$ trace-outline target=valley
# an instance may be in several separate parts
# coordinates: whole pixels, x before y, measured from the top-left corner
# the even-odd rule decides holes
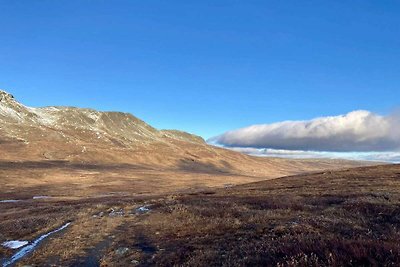
[[[117,112],[101,112],[89,109],[62,107],[31,108],[17,102],[11,94],[0,91],[0,244],[0,263],[5,266],[121,266],[172,266],[233,265],[237,266],[262,265],[290,266],[290,261],[312,260],[339,266],[344,257],[332,248],[331,240],[322,240],[320,245],[331,248],[336,262],[320,251],[316,255],[314,243],[327,233],[331,233],[335,224],[343,224],[345,235],[360,235],[366,243],[371,242],[370,229],[374,222],[354,218],[348,213],[348,203],[360,203],[360,209],[370,208],[370,194],[379,194],[372,201],[382,201],[382,210],[373,207],[371,213],[396,212],[398,167],[386,165],[370,167],[365,166],[382,164],[373,162],[326,159],[293,159],[254,157],[207,144],[201,137],[175,130],[158,130],[130,114]],[[386,243],[362,249],[377,249],[386,256],[389,248],[394,253],[387,263],[397,262],[398,249],[391,241],[397,234],[397,228],[382,225],[379,233]],[[355,185],[366,189],[357,195]],[[304,248],[289,245],[303,241]],[[346,245],[339,243],[340,249],[347,249]],[[380,259],[364,259],[365,254],[359,256],[367,261]],[[344,222],[348,215],[350,222]],[[284,244],[277,247],[276,242]]]

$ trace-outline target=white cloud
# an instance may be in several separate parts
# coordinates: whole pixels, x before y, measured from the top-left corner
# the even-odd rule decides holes
[[[328,117],[322,117],[307,121],[287,121],[269,124],[255,125],[240,129],[227,132],[219,136],[209,139],[210,142],[228,147],[253,148],[266,148],[285,151],[292,150],[298,151],[359,152],[369,152],[400,151],[400,118],[399,114],[383,116],[364,110],[357,110],[344,115]]]
[[[265,149],[234,147],[229,147],[229,149],[239,152],[255,156],[269,157],[288,158],[302,159],[307,158],[316,158],[339,159],[359,160],[372,161],[387,162],[400,163],[400,152],[333,152],[311,151],[293,150],[271,149]]]

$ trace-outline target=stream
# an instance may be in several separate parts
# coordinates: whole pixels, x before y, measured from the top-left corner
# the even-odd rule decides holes
[[[35,249],[40,243],[42,241],[51,235],[63,230],[68,227],[71,223],[69,222],[59,228],[45,234],[34,240],[34,241],[18,250],[11,258],[5,260],[2,264],[3,267],[11,266],[24,257],[35,250]]]

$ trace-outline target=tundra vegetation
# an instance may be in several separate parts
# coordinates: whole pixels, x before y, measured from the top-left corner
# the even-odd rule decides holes
[[[121,195],[117,194],[97,197],[53,198],[27,199],[19,202],[1,203],[0,224],[0,241],[13,240],[31,240],[70,221],[71,226],[42,243],[32,254],[18,262],[19,265],[27,264],[41,266],[59,265],[70,266],[267,266],[398,266],[400,262],[400,165],[382,165],[291,176],[241,185],[213,187],[183,192],[141,196]],[[10,257],[15,251],[1,246],[0,258]]]

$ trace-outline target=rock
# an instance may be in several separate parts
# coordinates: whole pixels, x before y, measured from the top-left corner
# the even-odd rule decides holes
[[[2,90],[0,90],[0,102],[12,99],[14,99],[14,96]]]
[[[122,256],[129,252],[129,248],[125,247],[122,247],[118,248],[115,252],[118,256]]]
[[[103,217],[104,216],[104,212],[100,212],[100,213],[94,215],[91,217],[96,218]]]
[[[124,211],[123,209],[117,210],[111,209],[111,212],[109,214],[110,217],[120,217],[124,216]]]
[[[233,184],[224,184],[224,188],[230,188],[234,186]]]

